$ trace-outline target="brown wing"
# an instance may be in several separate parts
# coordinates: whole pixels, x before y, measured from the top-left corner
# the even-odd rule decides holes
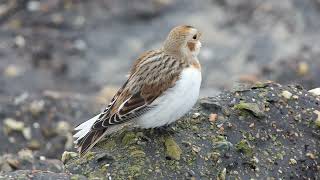
[[[114,97],[112,101],[92,127],[92,130],[83,139],[79,140],[79,150],[81,154],[86,152],[96,143],[101,139],[108,127],[115,125],[124,123],[140,116],[157,105],[153,104],[154,100],[163,94],[163,92],[174,85],[179,78],[179,76],[183,68],[187,66],[186,64],[177,60],[170,56],[164,54],[159,51],[153,51],[145,54],[138,59],[131,70],[131,73],[127,81]]]

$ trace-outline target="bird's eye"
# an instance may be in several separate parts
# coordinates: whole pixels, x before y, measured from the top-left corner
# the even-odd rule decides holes
[[[197,38],[197,34],[193,36],[193,39],[196,40]]]

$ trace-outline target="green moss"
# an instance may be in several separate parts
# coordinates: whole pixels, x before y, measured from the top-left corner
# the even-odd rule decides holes
[[[142,166],[138,165],[131,165],[133,166],[129,166],[128,169],[128,173],[133,176],[135,177],[140,175],[141,170],[142,168]]]
[[[259,117],[263,117],[265,116],[264,109],[265,108],[263,108],[256,103],[252,103],[240,102],[240,103],[235,105],[234,108],[242,111],[244,110],[253,113],[254,116]]]
[[[94,153],[89,151],[89,152],[85,154],[84,159],[86,159],[86,161],[89,161],[93,159],[94,157]]]
[[[135,150],[133,151],[129,154],[133,157],[145,157],[145,153],[141,150]]]
[[[72,175],[70,178],[70,180],[77,180],[81,179],[80,175]]]
[[[182,153],[182,151],[180,147],[178,145],[171,137],[167,136],[166,138],[165,136],[164,142],[166,150],[166,153],[167,157],[168,157],[175,160],[180,160],[180,157]]]
[[[126,132],[126,133],[122,139],[122,143],[125,145],[128,145],[136,143],[137,139],[137,135],[133,132],[129,131],[131,132]]]
[[[218,150],[220,152],[224,152],[230,150],[233,145],[228,141],[226,140],[224,136],[216,136],[212,138],[213,145],[213,149],[216,150]]]
[[[108,139],[108,141],[107,139],[103,145],[104,148],[110,150],[114,149],[116,146],[116,144],[114,140],[112,139]]]
[[[246,156],[251,157],[253,154],[253,149],[250,145],[248,141],[243,139],[244,140],[242,140],[236,144],[236,149],[241,152],[245,154]]]

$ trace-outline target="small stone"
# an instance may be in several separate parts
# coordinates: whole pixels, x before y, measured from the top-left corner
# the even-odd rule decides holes
[[[308,91],[309,92],[316,96],[320,96],[320,88],[316,88]]]
[[[32,136],[31,128],[29,127],[25,128],[22,130],[22,133],[25,138],[25,139],[29,140],[33,137]]]
[[[21,104],[22,103],[27,100],[27,99],[29,96],[29,94],[27,93],[22,93],[22,94],[14,98],[14,104],[17,105]]]
[[[65,152],[62,154],[61,162],[62,161],[65,165],[65,163],[71,159],[72,159],[78,156],[78,153],[74,152],[63,151]]]
[[[314,113],[317,114],[317,120],[316,118],[315,123],[316,127],[320,128],[320,111],[316,110],[315,109]]]
[[[42,100],[38,101],[34,100],[36,101],[32,101],[29,107],[30,112],[35,116],[37,116],[44,110],[45,102]]]
[[[4,126],[7,128],[8,132],[15,131],[23,131],[24,127],[24,122],[18,121],[12,118],[6,118],[4,121]]]
[[[254,116],[259,117],[260,117],[260,118],[265,116],[264,109],[265,111],[264,107],[263,107],[256,103],[252,103],[240,102],[240,103],[235,105],[234,108],[240,110],[246,110],[253,113]]]
[[[45,156],[40,156],[39,159],[43,161],[47,159],[46,158]]]
[[[200,113],[194,113],[192,117],[194,119],[198,118],[200,115]]]
[[[23,149],[19,151],[18,154],[19,158],[24,160],[28,160],[33,159],[33,155],[31,150],[25,149]]]
[[[218,115],[214,113],[211,113],[209,116],[209,121],[213,123],[214,122],[216,121]]]
[[[29,141],[27,147],[31,150],[39,150],[41,145],[39,141],[35,140],[31,140],[30,143]]]
[[[295,159],[291,158],[289,160],[289,165],[296,165],[297,163],[297,161]]]
[[[253,128],[255,124],[253,123],[252,123],[248,126],[251,128]]]
[[[299,99],[299,96],[295,95],[293,95],[292,98],[295,99]]]
[[[197,153],[201,151],[201,148],[197,146],[193,145],[192,146],[192,150]]]
[[[10,158],[6,160],[7,162],[12,168],[17,169],[18,169],[20,163],[19,162],[17,159],[12,159]]]
[[[317,158],[316,157],[315,154],[308,152],[310,153],[306,153],[306,156],[313,160]]]
[[[225,180],[226,178],[226,168],[224,168],[219,174],[217,178],[217,180]]]
[[[20,35],[18,36],[16,36],[15,41],[16,46],[20,48],[26,47],[25,46],[26,42],[24,37]]]
[[[6,67],[3,73],[4,75],[5,76],[10,78],[17,77],[21,72],[17,66],[13,65],[8,65],[10,66]]]
[[[284,90],[284,92],[283,90],[281,94],[284,98],[289,99],[292,97],[292,93],[286,90]]]
[[[38,1],[29,1],[27,4],[27,9],[30,11],[39,11],[40,9],[40,2]]]
[[[68,133],[70,131],[71,127],[69,123],[65,121],[59,121],[57,124],[55,132],[58,134],[62,135]]]
[[[300,62],[298,65],[298,73],[297,71],[298,75],[303,76],[307,74],[308,74],[309,70],[309,65],[305,62]]]

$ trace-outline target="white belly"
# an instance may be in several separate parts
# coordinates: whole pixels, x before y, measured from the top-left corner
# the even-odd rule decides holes
[[[179,80],[177,81],[175,86],[167,90],[164,95],[155,100],[152,104],[156,104],[156,107],[148,112],[142,116],[137,120],[139,126],[143,128],[150,128],[159,127],[173,122],[180,118],[185,114],[191,109],[198,99],[201,81],[201,74],[200,70],[191,67],[182,71],[182,73]]]

